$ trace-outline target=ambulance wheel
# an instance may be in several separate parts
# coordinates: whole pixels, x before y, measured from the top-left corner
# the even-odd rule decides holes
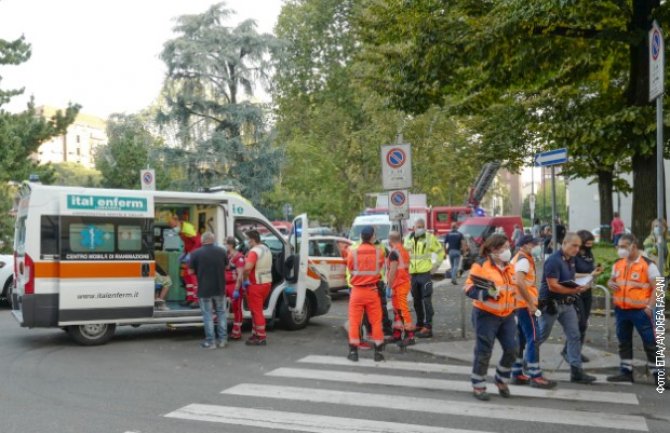
[[[309,297],[306,297],[303,307],[301,311],[291,311],[285,302],[281,302],[279,309],[279,318],[282,325],[285,329],[292,330],[297,330],[305,328],[309,321],[311,315],[312,307]]]
[[[116,325],[114,324],[85,324],[87,325],[69,326],[68,329],[68,334],[78,343],[85,346],[101,345],[107,343],[112,337],[115,331]]]

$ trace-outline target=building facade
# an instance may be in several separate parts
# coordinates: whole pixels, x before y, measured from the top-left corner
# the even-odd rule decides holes
[[[71,162],[80,164],[87,168],[95,168],[94,156],[96,148],[107,144],[108,140],[106,132],[106,120],[89,114],[79,113],[73,123],[68,127],[67,132],[63,135],[55,137],[43,143],[34,156],[40,164]],[[38,108],[38,112],[44,117],[49,118],[56,114],[57,108],[44,106]]]

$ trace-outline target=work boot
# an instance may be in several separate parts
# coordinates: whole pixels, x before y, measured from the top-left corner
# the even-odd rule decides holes
[[[488,401],[490,400],[490,396],[486,391],[485,389],[475,388],[473,388],[473,396],[477,399],[481,401]]]
[[[596,378],[585,373],[583,369],[571,365],[571,374],[570,381],[574,383],[586,384],[590,384],[596,380]]]
[[[541,389],[551,389],[557,386],[557,382],[547,379],[541,376],[536,378],[531,379],[530,384],[531,387]]]
[[[383,345],[375,345],[374,356],[374,360],[375,362],[379,362],[384,361],[384,356],[382,355]]]
[[[432,338],[433,336],[432,329],[428,327],[423,327],[414,335],[418,338]]]
[[[620,373],[616,375],[609,376],[605,379],[609,382],[628,382],[633,383],[634,381],[633,373],[632,372],[628,373],[620,372]]]
[[[516,375],[512,376],[510,383],[514,385],[526,385],[530,383],[531,379],[531,378],[523,374],[518,374],[520,375]]]
[[[255,335],[254,335],[248,339],[245,343],[245,345],[250,346],[266,346],[267,344],[266,338],[259,338]]]
[[[502,382],[496,380],[495,384],[497,387],[500,395],[504,398],[508,398],[511,396],[510,391],[508,385]]]
[[[349,360],[353,362],[358,362],[359,359],[358,354],[358,350],[357,346],[353,345],[349,345],[349,352],[347,358]]]

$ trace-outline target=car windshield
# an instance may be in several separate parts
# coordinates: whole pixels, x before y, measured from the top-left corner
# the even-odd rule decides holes
[[[376,239],[382,241],[387,239],[390,231],[390,225],[378,225],[372,224],[373,228],[374,226]],[[356,225],[351,228],[349,235],[349,239],[356,241],[360,240],[361,230],[368,225]]]
[[[264,235],[266,236],[261,236],[261,242],[267,245],[270,250],[274,252],[281,252],[283,248],[283,246],[282,241],[275,236],[273,235]]]
[[[466,236],[470,236],[474,238],[482,237],[487,227],[486,225],[461,225],[458,230],[461,233]]]

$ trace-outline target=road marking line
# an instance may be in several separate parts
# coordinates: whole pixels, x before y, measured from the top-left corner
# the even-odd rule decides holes
[[[351,418],[344,418],[311,414],[236,407],[198,404],[191,404],[165,415],[169,418],[205,421],[227,424],[258,427],[276,430],[296,431],[316,433],[415,433],[486,433],[481,431],[468,430],[440,427]]]
[[[279,368],[266,373],[267,376],[318,380],[364,384],[384,385],[446,391],[472,392],[472,387],[469,381],[460,381],[426,378],[372,374],[368,374],[330,370],[322,370],[287,368]],[[567,389],[560,389],[546,390],[533,388],[526,386],[510,386],[512,395],[517,396],[539,398],[549,398],[573,401],[581,401],[640,405],[636,395],[631,393],[595,391]]]
[[[325,365],[350,366],[372,368],[389,369],[410,371],[431,373],[454,374],[465,374],[470,375],[472,368],[471,366],[414,362],[390,360],[382,362],[376,362],[370,359],[361,359],[355,364],[343,357],[314,355],[310,355],[296,361],[300,363],[305,363]],[[547,373],[546,377],[553,380],[570,382],[570,374],[565,372]],[[607,385],[621,385],[628,386],[633,385],[629,382],[608,382]],[[594,374],[599,382],[606,382],[606,375]],[[495,369],[491,368],[488,373],[491,378],[495,375]]]
[[[484,403],[445,400],[404,396],[400,398],[396,395],[366,393],[271,385],[253,384],[239,384],[221,392],[222,394],[299,401],[369,407],[449,415],[481,417],[484,412],[488,418],[532,422],[618,429],[629,431],[649,431],[644,417],[611,413],[593,412],[579,412],[572,410],[565,410],[545,408],[532,410],[524,406],[509,406]]]

